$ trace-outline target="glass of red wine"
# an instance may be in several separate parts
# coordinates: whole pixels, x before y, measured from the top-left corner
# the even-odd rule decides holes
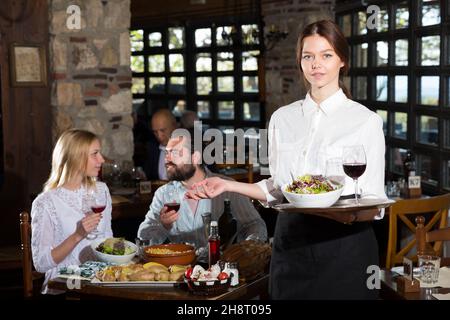
[[[91,189],[90,189],[87,196],[91,212],[96,213],[100,213],[104,211],[106,207],[107,203],[108,195],[106,188],[102,189],[104,190],[99,190],[97,188]],[[100,233],[97,226],[93,231],[87,235],[87,239],[92,240],[96,238]]]
[[[345,146],[343,149],[342,159],[343,163],[343,167],[345,174],[354,180],[355,188],[355,203],[359,206],[358,195],[358,178],[365,172],[366,168],[366,156],[365,151],[363,145],[355,145],[351,146]]]
[[[172,186],[168,192],[168,199],[166,203],[164,204],[167,208],[168,210],[166,211],[170,211],[173,210],[177,212],[180,208],[180,199],[179,192],[176,186]]]

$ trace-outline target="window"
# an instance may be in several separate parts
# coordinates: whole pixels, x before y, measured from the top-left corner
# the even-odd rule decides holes
[[[260,128],[265,126],[265,118],[259,96],[258,58],[263,48],[259,40],[259,25],[250,20],[232,24],[228,18],[224,18],[222,22],[206,23],[187,22],[183,25],[138,29],[130,31],[132,53],[131,58],[133,103],[135,108],[144,106],[148,117],[158,108],[169,108],[176,116],[180,116],[183,110],[194,110],[206,127],[219,127],[228,130],[239,128]]]
[[[349,74],[353,98],[376,112],[383,119],[383,128],[386,138],[386,169],[389,176],[397,177],[403,174],[402,162],[407,150],[412,150],[416,157],[417,171],[422,177],[424,191],[433,194],[450,191],[450,9],[448,0],[390,0],[374,2],[379,6],[378,17],[379,23],[373,27],[367,22],[375,20],[366,13],[367,6],[356,0],[340,11],[337,5],[336,19],[343,30],[352,51],[352,62]]]

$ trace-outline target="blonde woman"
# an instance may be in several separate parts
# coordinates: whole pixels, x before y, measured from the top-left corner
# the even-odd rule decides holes
[[[47,288],[48,280],[56,276],[58,269],[63,266],[78,265],[93,258],[93,253],[90,247],[91,241],[87,238],[91,232],[97,229],[100,237],[112,237],[111,220],[111,200],[107,186],[101,182],[95,182],[104,159],[101,153],[100,141],[96,135],[88,131],[73,129],[63,133],[58,140],[53,151],[51,172],[42,192],[33,202],[31,211],[32,223],[32,252],[34,266],[38,272],[46,273],[42,293],[59,293]],[[106,208],[102,213],[93,213],[86,203],[88,193],[95,197],[107,193]]]

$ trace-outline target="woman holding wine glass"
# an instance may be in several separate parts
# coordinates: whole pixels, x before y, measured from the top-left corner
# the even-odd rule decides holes
[[[216,178],[208,178],[193,186],[187,195],[194,199],[214,197],[225,191],[237,192],[259,200],[274,203],[284,201],[280,186],[292,182],[292,178],[305,174],[325,174],[328,159],[343,157],[343,147],[359,144],[364,146],[367,159],[365,173],[358,178],[359,189],[363,191],[363,198],[367,193],[380,198],[386,198],[384,191],[384,161],[385,144],[381,118],[364,106],[352,100],[343,82],[343,77],[348,70],[349,46],[339,27],[333,21],[323,20],[307,25],[299,37],[297,44],[297,64],[309,90],[305,98],[278,109],[272,114],[269,125],[269,165],[271,177],[254,184],[248,184]],[[329,211],[325,214],[278,213],[274,237],[270,274],[270,294],[273,299],[377,299],[377,290],[368,288],[368,267],[379,264],[377,242],[370,221],[383,217],[384,212],[377,210],[360,210],[355,214]],[[355,181],[346,175],[343,196],[355,197]]]
[[[46,285],[48,280],[56,276],[59,268],[71,265],[78,265],[95,257],[90,247],[93,232],[98,228],[98,232],[95,236],[112,237],[111,220],[111,199],[108,188],[104,183],[96,181],[99,172],[104,159],[101,153],[100,141],[96,135],[88,131],[73,129],[64,132],[59,138],[53,150],[51,171],[42,193],[33,201],[31,213],[32,219],[32,248],[33,262],[37,271],[46,274],[42,292],[55,294],[59,291],[49,290]]]

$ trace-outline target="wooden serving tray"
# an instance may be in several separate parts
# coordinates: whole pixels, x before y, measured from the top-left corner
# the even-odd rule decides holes
[[[285,203],[272,206],[272,208],[280,212],[287,213],[325,213],[330,211],[339,212],[353,212],[361,210],[372,209],[379,209],[386,208],[390,206],[396,202],[390,199],[359,199],[359,205],[355,205],[355,199],[342,199],[344,200],[339,200],[333,205],[329,207],[319,208],[302,208],[296,207],[290,203]]]

